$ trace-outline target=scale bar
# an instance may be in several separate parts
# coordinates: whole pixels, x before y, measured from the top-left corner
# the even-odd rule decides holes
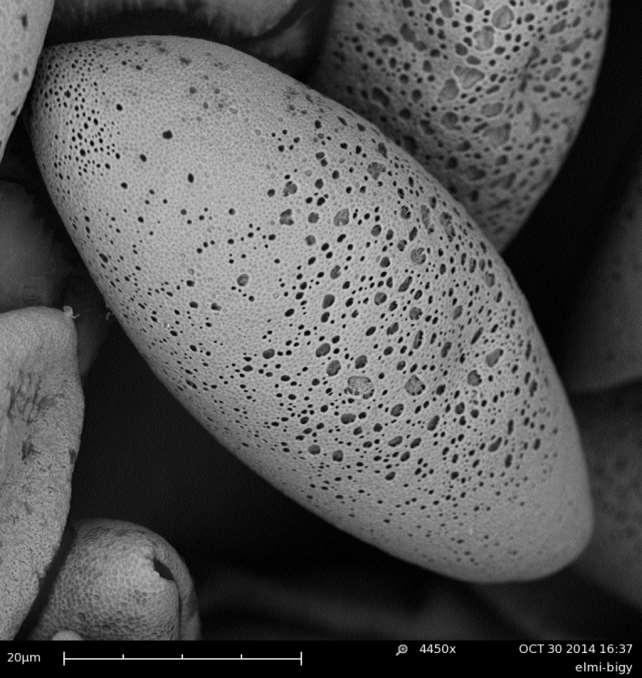
[[[63,668],[68,662],[83,661],[118,662],[141,661],[153,662],[166,661],[174,662],[193,661],[221,661],[225,662],[268,661],[288,662],[289,661],[298,662],[300,666],[303,666],[303,652],[301,651],[297,657],[249,657],[241,655],[237,657],[187,657],[182,655],[175,657],[128,657],[123,654],[118,657],[77,657],[69,656],[63,651],[62,662]]]

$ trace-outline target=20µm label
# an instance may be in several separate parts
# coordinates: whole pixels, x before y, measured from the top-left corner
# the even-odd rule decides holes
[[[9,664],[25,665],[26,664],[37,664],[41,662],[41,655],[34,653],[8,652],[6,654],[6,663]]]

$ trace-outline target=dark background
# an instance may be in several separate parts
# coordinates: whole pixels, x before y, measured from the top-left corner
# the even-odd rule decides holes
[[[610,208],[609,194],[617,194],[618,166],[628,160],[627,151],[631,140],[642,128],[642,5],[636,0],[612,0],[610,25],[605,54],[594,97],[579,135],[555,181],[532,215],[528,223],[504,255],[529,300],[542,332],[555,358],[561,355],[565,324],[580,280],[598,240],[605,210]]]

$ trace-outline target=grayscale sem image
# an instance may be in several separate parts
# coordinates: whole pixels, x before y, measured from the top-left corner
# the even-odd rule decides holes
[[[548,640],[615,643],[642,635],[642,61],[639,3],[622,0],[0,0],[0,641],[170,641],[524,641],[523,649]],[[36,654],[14,654],[8,663],[35,663]],[[631,666],[615,662],[612,673],[631,675]]]

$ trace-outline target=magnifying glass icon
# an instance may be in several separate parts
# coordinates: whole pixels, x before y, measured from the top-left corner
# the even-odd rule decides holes
[[[404,644],[400,644],[397,648],[397,651],[395,656],[405,655],[408,651],[408,646]]]

